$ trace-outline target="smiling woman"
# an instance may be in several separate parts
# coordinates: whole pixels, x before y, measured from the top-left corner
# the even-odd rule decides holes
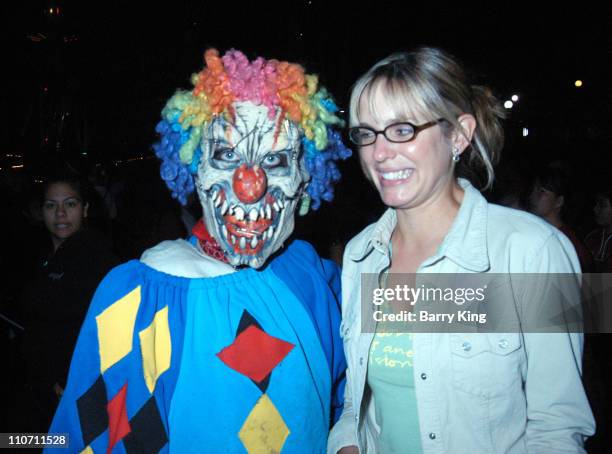
[[[493,166],[503,145],[502,110],[488,88],[471,85],[465,71],[453,57],[438,48],[421,48],[411,52],[395,54],[375,64],[352,88],[350,140],[357,146],[363,171],[388,209],[378,222],[367,227],[347,245],[343,262],[342,289],[343,340],[348,364],[344,411],[329,437],[328,454],[392,452],[428,453],[483,452],[582,452],[585,438],[593,434],[594,423],[581,381],[582,335],[562,325],[560,333],[543,334],[516,330],[511,333],[484,332],[448,334],[463,329],[457,324],[447,331],[416,332],[404,319],[389,328],[378,314],[370,321],[367,309],[373,301],[362,290],[367,275],[375,274],[380,288],[411,275],[443,273],[463,281],[477,273],[521,274],[574,273],[580,270],[576,254],[566,236],[532,215],[487,203],[475,186],[488,187],[493,181]],[[513,290],[512,301],[521,315],[526,307],[550,310],[549,304],[533,289]],[[379,360],[382,341],[389,351],[409,351],[411,360],[404,369]],[[416,314],[427,314],[420,302],[409,308]],[[477,314],[459,311],[455,321]],[[483,176],[480,186],[476,174]]]

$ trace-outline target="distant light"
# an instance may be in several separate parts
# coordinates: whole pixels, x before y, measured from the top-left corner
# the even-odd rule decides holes
[[[53,8],[50,8],[49,11],[50,14],[53,14]]]
[[[518,95],[512,95],[511,99],[513,102],[517,102],[519,99]]]
[[[504,107],[507,109],[511,109],[513,106],[513,102],[509,100],[504,103]]]
[[[522,135],[523,137],[527,137],[529,133],[529,132],[528,128],[523,128],[522,131]]]
[[[86,156],[87,156],[87,152],[82,152],[81,155]]]
[[[15,165],[10,168],[15,169],[23,168],[25,166],[21,165]]]
[[[583,86],[583,84],[582,80],[576,80],[574,84],[578,88]]]

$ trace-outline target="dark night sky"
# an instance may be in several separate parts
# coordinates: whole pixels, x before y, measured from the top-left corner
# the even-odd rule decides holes
[[[57,131],[57,112],[70,111],[72,117],[64,120],[62,154],[86,150],[95,159],[115,159],[147,153],[154,136],[153,129],[165,101],[177,87],[188,88],[190,74],[201,69],[203,49],[212,45],[223,51],[233,46],[253,57],[258,55],[300,62],[311,72],[317,72],[342,106],[346,105],[351,83],[374,62],[394,51],[422,45],[440,46],[454,53],[474,71],[475,81],[488,83],[502,99],[516,92],[522,97],[507,123],[508,138],[505,156],[529,162],[557,157],[573,160],[589,156],[593,163],[610,145],[610,64],[609,12],[587,5],[545,6],[545,12],[536,12],[535,4],[500,6],[498,1],[485,6],[428,7],[432,2],[381,1],[374,3],[306,1],[266,2],[210,2],[186,0],[167,2],[72,2],[32,0],[11,8],[5,6],[8,37],[4,42],[11,65],[4,67],[12,81],[3,96],[11,107],[4,110],[3,142],[12,150],[22,151],[34,161],[48,153],[49,144],[42,143],[46,135],[54,143],[53,131]],[[584,79],[585,85],[580,91],[572,85],[575,79]],[[60,17],[48,14],[48,10],[60,6]],[[523,126],[529,127],[529,138],[520,137]],[[37,41],[27,37],[41,33],[47,38]]]

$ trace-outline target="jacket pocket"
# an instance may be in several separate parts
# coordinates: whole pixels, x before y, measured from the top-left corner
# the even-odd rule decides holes
[[[521,337],[518,333],[495,333],[459,334],[450,334],[450,342],[452,369],[452,382],[454,387],[468,393],[484,397],[491,397],[520,390],[522,382],[521,363],[523,356]]]

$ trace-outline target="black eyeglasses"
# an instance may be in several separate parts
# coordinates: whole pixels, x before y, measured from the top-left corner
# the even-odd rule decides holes
[[[388,126],[383,130],[378,131],[365,126],[353,127],[349,129],[349,138],[351,142],[359,146],[365,146],[373,144],[376,140],[378,134],[382,134],[389,141],[395,143],[401,143],[413,140],[419,132],[444,121],[444,118],[432,121],[419,125],[415,125],[409,122],[401,122],[392,124]]]

